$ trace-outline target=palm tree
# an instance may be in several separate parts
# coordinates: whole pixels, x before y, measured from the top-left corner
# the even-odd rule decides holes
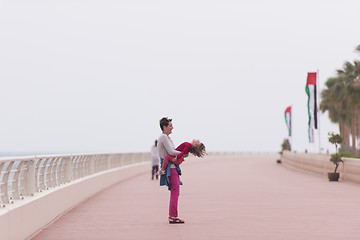
[[[347,110],[346,103],[343,98],[344,94],[342,93],[344,89],[342,79],[339,77],[333,77],[335,78],[330,78],[326,81],[325,85],[327,89],[323,90],[321,93],[321,98],[320,109],[323,113],[327,110],[331,122],[340,124],[339,125],[340,136],[344,136],[344,141],[341,146],[341,152],[349,152],[349,133],[348,128],[346,123],[347,121]]]
[[[329,78],[325,84],[327,88],[321,92],[322,99],[320,105],[320,110],[323,112],[328,111],[329,117],[332,122],[340,124],[339,125],[340,134],[344,137],[344,141],[341,147],[341,151],[350,151],[350,142],[349,144],[350,132],[352,139],[352,147],[351,152],[356,155],[356,140],[359,136],[360,114],[360,61],[354,61],[353,63],[349,62],[346,62],[341,70],[337,70],[337,76],[333,78]],[[360,45],[355,50],[360,53]]]
[[[346,62],[343,70],[338,70],[338,75],[341,79],[343,83],[344,87],[343,91],[341,92],[343,95],[343,99],[348,107],[348,110],[350,114],[349,123],[351,129],[352,143],[352,147],[351,152],[356,155],[356,139],[358,135],[357,132],[357,117],[359,111],[360,105],[360,89],[357,84],[357,82],[360,76],[360,65],[359,61],[354,61],[354,63]]]
[[[359,44],[356,48],[356,51],[360,53],[360,46]]]
[[[355,89],[359,91],[360,89],[360,66],[359,62],[358,62],[355,67],[356,75],[358,76],[357,80],[356,80],[354,85]],[[358,112],[357,117],[357,137],[359,140],[360,130],[360,105],[357,111]],[[360,45],[358,45],[356,49],[356,50],[360,55]],[[360,147],[359,149],[359,156],[360,154]]]

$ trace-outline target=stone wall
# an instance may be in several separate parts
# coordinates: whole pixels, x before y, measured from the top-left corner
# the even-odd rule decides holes
[[[300,170],[319,175],[326,177],[328,172],[333,172],[336,166],[329,160],[331,155],[323,154],[303,153],[299,153],[287,151],[284,151],[282,157],[282,164],[287,167],[294,169]],[[337,172],[340,172],[340,181],[346,181],[360,184],[360,159],[348,158],[342,158],[344,162],[339,165]]]

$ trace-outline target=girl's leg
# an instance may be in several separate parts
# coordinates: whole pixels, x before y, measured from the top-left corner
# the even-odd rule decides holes
[[[171,188],[170,200],[169,209],[169,216],[172,217],[177,217],[178,215],[178,200],[180,192],[180,185],[179,176],[177,171],[176,168],[171,168],[171,174],[169,177],[170,184]]]
[[[169,162],[169,159],[166,155],[163,162],[163,163],[161,167],[161,169],[165,170],[166,169]]]

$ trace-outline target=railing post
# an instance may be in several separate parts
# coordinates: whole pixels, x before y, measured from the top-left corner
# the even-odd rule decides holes
[[[71,181],[72,171],[71,163],[71,159],[70,157],[66,157],[65,160],[65,178],[66,182],[70,182]]]
[[[29,196],[33,196],[36,190],[35,181],[36,180],[35,177],[36,176],[35,171],[35,161],[33,160],[29,160],[27,165],[28,169],[26,180],[26,183],[27,193]]]
[[[90,157],[89,166],[90,164],[89,169],[89,174],[91,175],[95,173],[95,161],[96,155],[91,155]]]
[[[107,154],[106,156],[107,160],[107,170],[111,169],[111,159],[110,155]]]
[[[2,193],[1,198],[1,202],[4,203],[9,203],[9,196],[8,185],[10,172],[14,163],[14,161],[11,161],[7,167],[5,171],[5,173],[3,173],[2,180],[0,178],[1,187],[1,191]]]

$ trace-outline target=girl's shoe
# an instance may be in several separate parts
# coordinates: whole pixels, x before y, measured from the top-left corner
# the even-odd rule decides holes
[[[165,170],[161,169],[155,174],[159,175],[161,175],[165,174]]]
[[[176,217],[169,217],[169,223],[172,224],[181,224],[186,223],[184,221]]]

